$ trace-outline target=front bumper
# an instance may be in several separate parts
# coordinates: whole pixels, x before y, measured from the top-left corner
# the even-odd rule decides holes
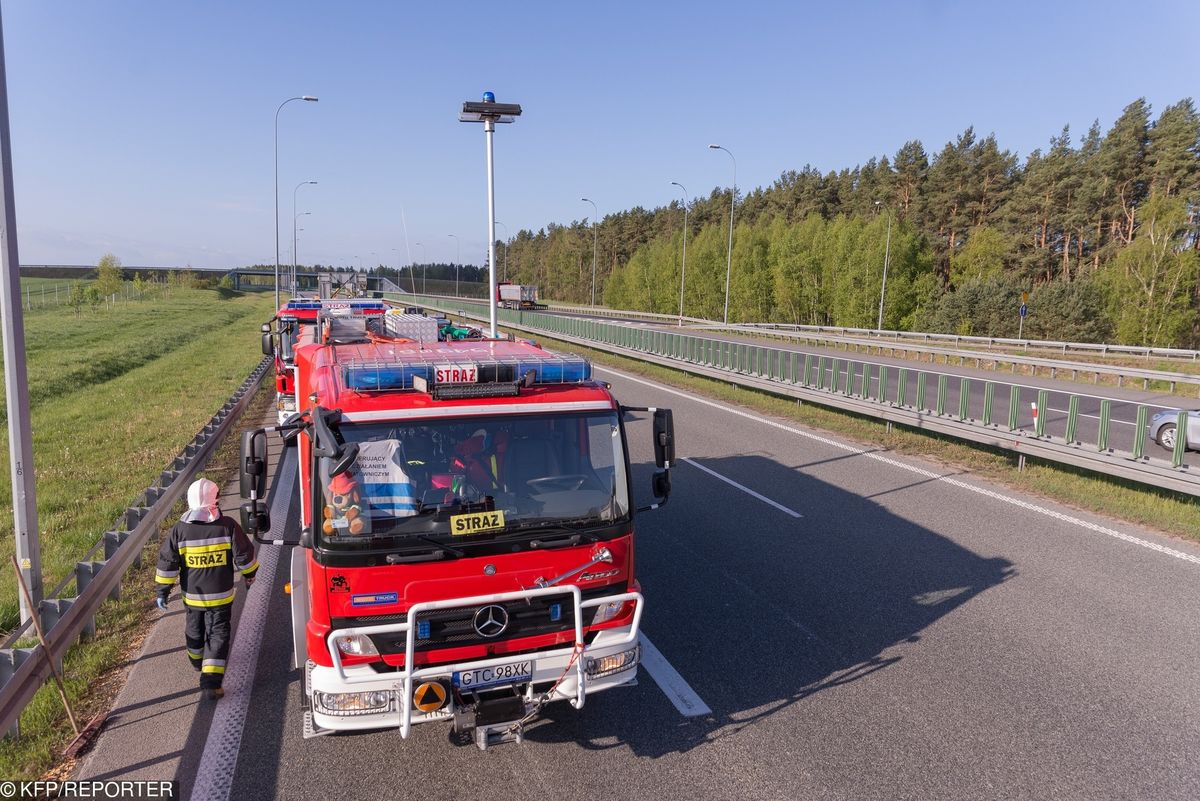
[[[451,680],[454,673],[524,661],[533,661],[533,677],[510,687],[521,687],[526,708],[531,708],[540,696],[552,691],[545,701],[568,700],[575,708],[582,708],[587,695],[634,682],[640,657],[638,646],[639,627],[644,603],[640,592],[627,592],[582,601],[578,587],[553,587],[417,604],[410,609],[404,623],[333,630],[325,639],[335,662],[331,668],[307,662],[304,692],[310,703],[305,730],[306,737],[329,731],[360,730],[399,727],[402,737],[407,737],[414,723],[453,720],[457,708]],[[571,595],[575,606],[575,646],[424,668],[413,669],[416,615],[426,610],[487,605],[543,595]],[[352,634],[407,633],[405,667],[394,672],[378,673],[368,665],[343,666],[334,638]],[[599,631],[591,643],[583,646],[583,610],[629,600],[635,604],[631,625]],[[348,713],[332,713],[321,701],[322,694],[373,693],[374,706]],[[426,713],[415,707],[414,692],[426,682],[439,682],[446,691],[446,705]],[[616,671],[589,676],[588,666],[607,657],[613,657],[632,651],[631,658]],[[505,689],[505,685],[491,685],[486,692]],[[387,706],[378,707],[385,694]]]

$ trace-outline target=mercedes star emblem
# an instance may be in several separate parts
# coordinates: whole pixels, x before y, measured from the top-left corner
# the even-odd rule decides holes
[[[476,632],[481,636],[487,638],[493,638],[504,632],[508,625],[509,617],[504,607],[497,605],[489,605],[479,609],[474,616],[473,623]]]

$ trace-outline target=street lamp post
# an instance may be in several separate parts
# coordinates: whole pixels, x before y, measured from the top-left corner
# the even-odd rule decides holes
[[[400,284],[402,272],[402,256],[399,248],[392,248],[391,251],[397,254],[397,275],[396,284],[397,288],[400,288]],[[414,273],[410,263],[410,279],[412,279],[413,293],[416,294],[416,289]]]
[[[427,294],[427,265],[428,265],[425,247],[422,243],[416,241],[415,245],[422,248],[422,294]],[[414,292],[415,290],[415,272],[414,274]]]
[[[303,228],[296,228],[294,235],[294,239],[292,252],[293,256],[293,260],[295,260],[298,249],[298,233],[304,232],[306,230]]]
[[[598,210],[595,203],[591,200],[587,198],[581,198],[581,202],[589,202],[594,208],[593,222],[594,243],[593,252],[592,279],[591,306],[595,307],[596,274],[598,243],[598,233],[597,224]]]
[[[295,219],[297,212],[297,195],[299,188],[305,185],[314,185],[318,182],[309,180],[311,181],[303,181],[296,185],[293,191],[293,204],[294,226],[295,229]],[[295,253],[296,246],[295,239],[295,232],[294,230],[292,277],[292,294],[295,295],[296,289],[297,259]]]
[[[286,104],[296,100],[301,100],[311,102],[318,102],[318,97],[306,95],[293,97],[284,101],[279,105],[275,114],[274,131],[274,169],[275,177],[274,184],[275,206],[275,216],[274,220],[275,230],[275,308],[278,309],[280,304],[279,293],[279,242],[278,219],[278,125],[279,113]]]
[[[709,148],[726,152],[730,157],[733,163],[733,184],[731,198],[730,226],[729,231],[727,257],[727,278],[726,283],[723,324],[728,325],[728,316],[731,270],[731,264],[734,218],[734,211],[736,203],[736,159],[728,149],[718,144],[710,144]]]
[[[684,312],[684,284],[686,276],[686,247],[688,224],[687,226],[688,214],[688,194],[686,188],[679,182],[672,181],[671,184],[677,186],[682,190],[683,198],[684,221],[682,247],[682,263],[679,320],[679,326],[682,327]]]
[[[19,598],[20,617],[23,622],[36,621],[44,595],[36,497],[35,469],[28,388],[24,322],[20,288],[20,269],[9,117],[9,109],[3,36],[0,29],[0,227],[0,304],[3,334],[3,371],[6,400],[15,547],[14,555],[20,575],[28,589],[28,601],[23,593]]]
[[[496,103],[494,93],[485,91],[480,102],[467,101],[463,103],[462,111],[459,117],[460,122],[483,122],[485,134],[487,181],[488,245],[489,322],[490,326],[490,338],[498,338],[497,319],[497,294],[495,260],[495,207],[494,184],[493,135],[496,123],[512,123],[522,112],[521,105],[513,103]]]
[[[455,297],[459,297],[459,264],[461,260],[461,250],[460,241],[457,235],[452,234],[448,234],[448,236],[455,239],[456,243],[456,254],[457,252],[455,267],[456,268],[455,273],[456,277],[455,282]]]
[[[504,281],[507,281],[507,241],[509,236],[507,232],[507,228],[505,224],[499,221],[494,221],[494,224],[503,227],[505,232],[504,253],[503,265]]]
[[[298,217],[312,214],[306,211],[294,215],[292,257],[293,255],[292,274],[292,292],[293,296],[296,294],[295,287],[298,259],[297,254],[297,232],[304,229],[297,229]]]
[[[882,330],[882,326],[887,277],[890,258],[890,234],[892,223],[892,216],[890,208],[888,210],[888,222],[886,239],[885,244],[885,260],[884,264],[877,324],[877,330]],[[881,205],[881,201],[874,201],[877,207]]]

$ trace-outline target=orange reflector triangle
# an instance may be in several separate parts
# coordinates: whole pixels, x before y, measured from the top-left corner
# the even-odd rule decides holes
[[[418,686],[414,694],[414,707],[423,712],[432,712],[442,708],[446,704],[447,694],[445,687],[440,682],[425,682]]]

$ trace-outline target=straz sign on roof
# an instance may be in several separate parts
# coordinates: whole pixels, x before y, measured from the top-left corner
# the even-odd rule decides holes
[[[434,376],[434,384],[474,383],[478,382],[477,365],[469,363],[459,363],[461,364],[435,365]]]

